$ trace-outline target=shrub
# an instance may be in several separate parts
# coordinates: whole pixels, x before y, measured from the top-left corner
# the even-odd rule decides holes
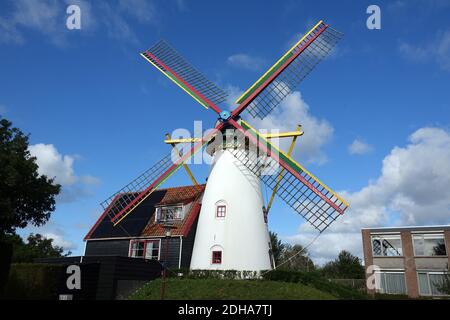
[[[262,277],[267,280],[289,282],[300,283],[305,285],[312,286],[317,289],[331,294],[341,299],[367,299],[367,296],[357,291],[352,289],[332,282],[324,278],[317,272],[300,272],[281,270],[273,270],[273,271],[263,274]]]
[[[8,281],[12,256],[12,244],[0,241],[0,298],[2,295],[2,293],[5,286]]]
[[[54,300],[58,298],[58,285],[63,273],[62,265],[38,264],[25,263],[23,264],[12,264],[9,277],[8,282],[5,288],[4,298],[7,299]]]
[[[177,270],[170,270],[172,271],[166,274],[170,277],[178,277],[192,279],[257,279],[262,277],[259,274],[263,272],[251,271],[225,270],[207,270],[199,269],[195,270],[183,269],[179,269]]]

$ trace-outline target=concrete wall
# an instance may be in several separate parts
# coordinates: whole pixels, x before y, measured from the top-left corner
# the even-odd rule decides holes
[[[414,298],[419,296],[419,292],[417,274],[417,270],[429,270],[438,271],[436,270],[448,271],[450,263],[450,227],[436,227],[436,231],[441,231],[444,229],[445,242],[446,244],[447,256],[427,257],[415,257],[414,254],[412,236],[411,231],[422,231],[420,228],[413,228],[409,229],[405,228],[398,229],[402,241],[403,257],[373,257],[372,252],[371,234],[382,234],[383,229],[363,229],[362,233],[364,260],[366,269],[366,278],[368,278],[373,274],[368,268],[374,264],[382,269],[397,269],[404,270],[405,274],[406,289],[408,296]],[[366,289],[370,295],[374,293],[374,289]],[[423,231],[433,231],[432,227],[427,227]],[[395,232],[393,228],[390,232]]]

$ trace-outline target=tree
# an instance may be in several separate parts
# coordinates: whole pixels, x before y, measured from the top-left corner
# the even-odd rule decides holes
[[[364,279],[364,269],[359,258],[353,255],[349,251],[342,250],[334,261],[329,262],[322,267],[322,272],[325,276],[329,278],[348,279]]]
[[[442,293],[448,295],[450,295],[450,274],[447,273],[446,275],[445,273],[442,283],[437,284],[437,289]]]
[[[278,235],[274,232],[271,231],[269,232],[272,249],[272,251],[273,257],[275,261],[275,265],[277,265],[280,263],[280,259],[285,246],[282,242],[282,241],[278,239]]]
[[[64,253],[64,249],[63,248],[53,244],[53,239],[44,237],[40,234],[35,234],[31,233],[27,239],[27,243],[25,243],[21,237],[16,234],[7,236],[8,242],[12,243],[13,247],[13,252],[12,263],[32,263],[35,259],[42,258],[50,258],[67,256],[71,254],[71,252]]]
[[[8,234],[14,234],[17,228],[24,228],[30,223],[36,226],[41,226],[47,222],[55,208],[55,198],[60,192],[60,185],[54,183],[54,179],[49,178],[44,175],[39,175],[35,157],[32,157],[28,149],[29,143],[29,137],[25,135],[17,128],[12,127],[12,123],[5,119],[0,118],[0,240]]]
[[[306,249],[302,245],[298,244],[295,245],[285,244],[281,256],[281,260],[280,258],[281,263],[279,269],[285,270],[302,271],[307,271],[307,272],[315,270],[315,266],[313,262],[310,258]]]

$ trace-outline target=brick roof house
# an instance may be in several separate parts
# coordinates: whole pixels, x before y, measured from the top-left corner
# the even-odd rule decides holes
[[[126,256],[135,258],[165,260],[170,268],[189,268],[198,217],[201,206],[201,199],[206,185],[198,185],[196,186],[186,186],[156,190],[138,206],[115,227],[110,220],[109,209],[105,210],[85,237],[86,245],[85,256],[106,255]],[[173,227],[170,237],[166,237],[164,225],[169,222]],[[120,202],[123,195],[118,195],[113,201],[110,208],[116,203]]]

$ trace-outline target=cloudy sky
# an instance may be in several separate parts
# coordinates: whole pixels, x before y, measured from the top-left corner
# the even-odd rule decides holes
[[[360,228],[365,227],[434,224],[448,224],[450,220],[450,24],[450,1],[339,1],[283,1],[172,1],[4,0],[0,5],[0,114],[31,135],[31,153],[37,157],[41,173],[54,177],[63,187],[55,212],[47,225],[39,229],[31,226],[19,233],[41,232],[76,254],[82,254],[84,249],[82,238],[101,213],[100,203],[170,150],[163,142],[164,133],[180,128],[194,130],[194,120],[202,121],[206,130],[215,123],[214,113],[205,110],[151,67],[139,54],[161,38],[168,41],[209,78],[228,91],[233,98],[247,88],[291,45],[321,18],[345,35],[336,50],[307,77],[298,89],[290,96],[266,119],[257,121],[245,116],[256,127],[292,130],[301,123],[305,134],[299,140],[294,153],[296,159],[350,202],[349,210],[309,248],[314,261],[321,263],[333,258],[343,248],[361,256]],[[270,216],[270,228],[286,241],[307,245],[316,233],[277,198]],[[67,30],[66,25],[66,9],[71,3],[81,6],[81,30]],[[381,30],[367,30],[367,5],[376,3],[381,7]],[[190,183],[181,169],[165,186],[172,186]],[[192,169],[199,180],[204,181],[209,169],[204,165],[193,165]]]

